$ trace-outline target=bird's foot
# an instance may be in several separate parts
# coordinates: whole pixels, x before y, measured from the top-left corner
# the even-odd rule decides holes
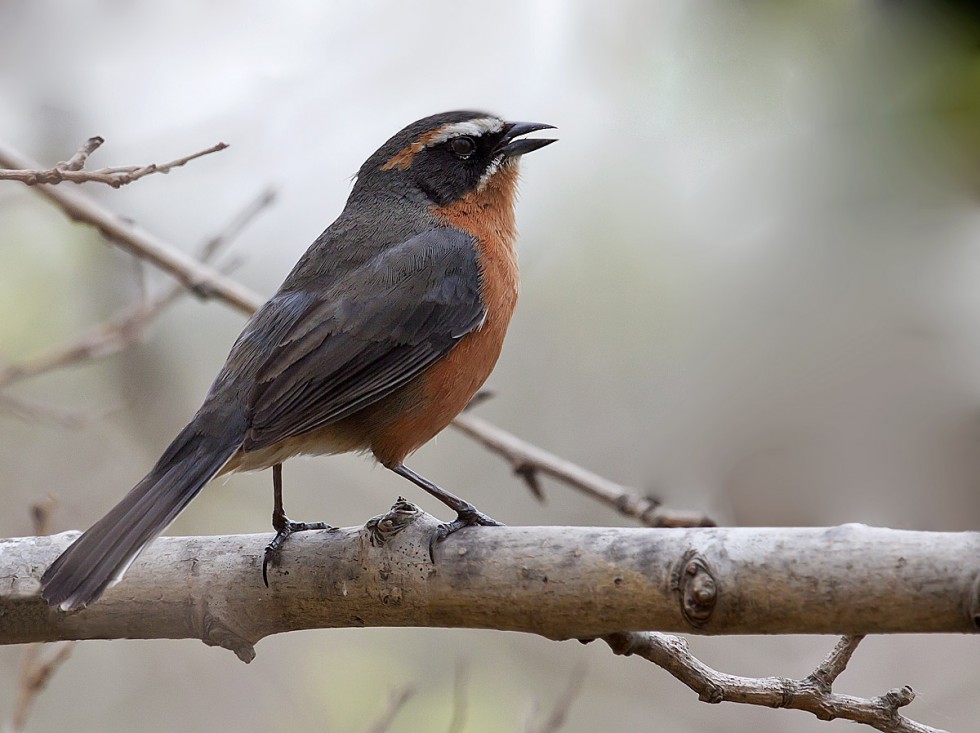
[[[437,544],[443,541],[452,534],[465,527],[472,526],[506,526],[476,509],[473,505],[468,505],[457,513],[457,518],[450,522],[440,524],[432,534],[429,544],[430,560],[434,561],[434,551]]]
[[[270,563],[274,566],[278,564],[280,547],[292,533],[313,530],[335,529],[324,522],[295,522],[284,516],[274,518],[274,528],[278,531],[271,542],[265,547],[262,570],[264,584],[268,589],[269,585],[267,570]]]

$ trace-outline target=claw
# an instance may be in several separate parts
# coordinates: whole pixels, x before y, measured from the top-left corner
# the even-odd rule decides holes
[[[263,579],[265,586],[269,588],[268,571],[269,563],[276,565],[281,546],[290,535],[296,532],[312,530],[335,529],[324,522],[305,523],[288,520],[283,514],[281,522],[277,522],[277,533],[271,542],[265,547],[262,568]]]
[[[430,538],[429,545],[430,560],[435,564],[434,552],[436,545],[464,527],[473,526],[506,526],[481,512],[471,505],[458,512],[456,519],[450,522],[440,524],[433,532]]]

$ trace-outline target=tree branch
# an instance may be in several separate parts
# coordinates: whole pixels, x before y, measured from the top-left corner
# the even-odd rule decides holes
[[[193,160],[222,150],[228,147],[227,143],[220,142],[208,148],[163,164],[151,164],[139,166],[108,167],[93,171],[82,170],[89,156],[105,142],[103,138],[97,136],[89,138],[86,142],[68,161],[64,161],[51,168],[41,169],[40,165],[26,160],[20,163],[3,162],[8,168],[0,169],[0,180],[18,181],[30,186],[45,184],[56,184],[66,181],[74,183],[96,182],[118,188],[155,173],[167,174],[174,168],[182,166]]]
[[[976,632],[980,623],[980,533],[913,532],[848,525],[832,528],[726,529],[639,529],[559,527],[467,528],[436,548],[435,564],[428,558],[428,540],[439,521],[401,499],[389,512],[359,528],[306,532],[290,537],[268,590],[262,584],[261,561],[269,535],[157,538],[136,561],[123,581],[90,608],[72,615],[52,610],[39,598],[39,575],[77,534],[0,540],[0,643],[103,638],[195,638],[233,651],[246,663],[255,657],[254,644],[266,636],[298,629],[379,626],[466,627],[530,632],[556,640],[603,638],[617,654],[641,656],[663,667],[709,702],[727,701],[804,710],[823,718],[841,717],[895,733],[935,733],[897,712],[915,697],[910,688],[900,688],[873,699],[836,694],[830,689],[861,639],[847,636],[817,669],[803,680],[739,677],[717,672],[690,655],[682,638],[638,631],[647,628],[708,634],[800,633]]]
[[[152,297],[143,296],[140,301],[124,309],[109,320],[85,332],[70,342],[57,347],[31,361],[0,367],[0,390],[17,381],[33,377],[63,367],[112,355],[142,340],[149,325],[162,311],[186,291],[180,283],[174,283]],[[275,196],[273,190],[266,190],[242,209],[222,232],[209,238],[203,245],[200,255],[201,262],[208,262],[220,248],[237,236],[259,213],[271,204]]]
[[[390,694],[388,706],[374,722],[367,728],[367,733],[386,733],[389,729],[395,717],[415,693],[415,688],[410,685],[394,691]]]
[[[533,445],[469,413],[462,413],[453,422],[453,427],[509,461],[515,473],[528,482],[533,493],[540,498],[542,493],[536,483],[537,473],[549,476],[578,490],[621,513],[651,527],[701,527],[716,526],[712,520],[700,512],[681,511],[665,509],[656,501],[643,496],[634,490],[616,483]]]
[[[234,650],[242,659],[251,660],[255,642],[269,635],[299,629],[362,626],[439,626],[524,631],[555,639],[592,638],[623,631],[655,629],[705,634],[810,633],[977,632],[980,615],[980,533],[911,532],[850,525],[826,529],[672,529],[541,527],[469,528],[437,547],[435,565],[428,558],[428,540],[438,521],[402,500],[387,513],[358,528],[303,533],[290,539],[269,590],[263,587],[260,565],[268,535],[159,538],[148,547],[121,582],[90,608],[73,616],[50,610],[39,598],[39,576],[76,534],[0,540],[0,643],[99,638],[196,638]]]
[[[82,193],[55,186],[41,185],[33,189],[54,203],[71,219],[94,226],[110,240],[125,250],[151,263],[174,277],[197,296],[205,299],[216,298],[233,306],[244,313],[251,314],[264,300],[259,295],[192,257],[146,232],[127,220],[107,210]],[[20,169],[38,168],[38,164],[0,142],[0,165]]]
[[[802,680],[779,678],[746,678],[716,671],[691,655],[685,640],[675,636],[653,632],[628,632],[608,635],[602,638],[617,655],[638,655],[663,668],[698,694],[700,700],[711,703],[730,702],[807,711],[822,720],[843,719],[865,724],[887,733],[943,733],[937,729],[917,723],[901,715],[899,709],[911,703],[916,694],[910,687],[896,688],[876,698],[862,698],[830,692],[830,686],[816,680],[831,680],[841,673],[862,636],[844,637],[826,660],[810,675]]]
[[[585,678],[585,665],[580,665],[572,673],[566,687],[554,704],[548,715],[538,724],[533,724],[533,709],[525,725],[525,733],[554,733],[562,728],[568,718],[572,705],[578,696],[583,686]]]
[[[6,733],[18,733],[25,729],[29,716],[38,697],[58,669],[71,656],[76,642],[66,642],[56,647],[55,653],[42,660],[42,644],[30,644],[25,649],[21,660],[17,698],[12,715],[7,727],[3,729]],[[55,502],[51,497],[32,504],[31,510],[34,532],[38,535],[46,535],[49,531],[48,526],[51,512]]]

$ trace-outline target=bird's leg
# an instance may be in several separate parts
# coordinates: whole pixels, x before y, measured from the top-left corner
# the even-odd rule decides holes
[[[433,553],[435,545],[460,529],[469,526],[479,525],[484,526],[505,526],[479,511],[475,506],[447,491],[400,463],[385,466],[395,473],[411,481],[442,502],[457,513],[456,519],[450,522],[441,524],[433,534],[429,544],[430,559],[434,559]]]
[[[290,534],[301,531],[320,529],[334,529],[322,521],[310,523],[292,521],[286,516],[283,508],[282,491],[282,464],[278,463],[272,466],[274,495],[274,508],[272,514],[272,524],[277,533],[271,542],[265,548],[262,570],[265,586],[269,587],[267,568],[270,563],[274,564],[281,546]]]

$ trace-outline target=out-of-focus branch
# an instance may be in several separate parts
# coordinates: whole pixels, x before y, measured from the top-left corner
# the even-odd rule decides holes
[[[45,184],[57,184],[65,181],[75,183],[97,182],[118,188],[151,174],[159,173],[164,174],[193,160],[223,150],[229,146],[225,143],[218,143],[208,148],[163,164],[151,164],[140,166],[109,167],[91,171],[83,170],[88,157],[104,143],[104,138],[96,136],[88,139],[78,151],[67,161],[63,161],[50,168],[42,169],[36,164],[25,166],[3,162],[10,167],[0,169],[0,180],[18,181],[30,186]]]
[[[43,660],[41,654],[43,644],[31,644],[24,651],[21,662],[17,697],[12,716],[5,729],[5,733],[19,733],[24,730],[29,717],[37,698],[57,670],[71,655],[76,642],[70,641],[58,646],[54,654]],[[35,534],[40,535],[48,535],[50,515],[54,505],[54,500],[49,498],[32,504],[31,510]]]
[[[533,494],[541,496],[540,488],[536,483],[538,473],[546,475],[572,487],[627,516],[634,518],[650,527],[705,527],[716,526],[713,521],[701,513],[665,509],[657,502],[641,495],[636,491],[591,472],[580,466],[533,445],[469,413],[462,413],[453,422],[454,427],[509,461],[515,472],[529,483]]]
[[[415,693],[415,689],[411,684],[393,691],[390,695],[387,708],[381,714],[369,727],[365,733],[387,733],[395,717]]]
[[[554,704],[549,714],[536,725],[533,721],[533,709],[524,726],[525,733],[555,733],[560,730],[568,719],[572,705],[578,696],[584,683],[586,669],[584,665],[579,665],[572,673],[564,690]]]
[[[189,255],[143,230],[124,218],[109,211],[82,193],[55,186],[39,185],[33,189],[53,202],[71,219],[94,226],[109,240],[140,258],[153,264],[174,277],[198,297],[218,299],[249,315],[264,301],[259,295]],[[39,168],[38,164],[0,141],[0,165],[18,169]]]
[[[806,711],[823,720],[842,719],[863,724],[886,733],[944,733],[938,729],[915,722],[900,714],[899,710],[913,701],[915,693],[909,686],[897,688],[875,698],[861,698],[832,692],[832,683],[845,667],[863,636],[845,636],[815,671],[802,680],[772,677],[764,678],[748,678],[715,671],[692,655],[685,640],[679,637],[656,632],[624,632],[601,637],[617,655],[639,656],[663,668],[698,694],[700,700],[711,703],[729,702]]]
[[[458,660],[455,668],[453,690],[453,698],[452,715],[446,733],[462,733],[466,725],[468,709],[468,699],[469,667],[464,661]]]
[[[67,344],[62,345],[30,361],[0,368],[0,389],[18,381],[81,362],[102,358],[117,353],[142,340],[149,325],[164,309],[187,291],[180,283],[175,283],[156,295],[142,298],[138,303],[130,306],[106,322],[84,333]],[[275,193],[270,189],[263,192],[238,213],[224,230],[206,241],[200,254],[201,261],[208,262],[221,248],[231,241],[260,213],[274,201]]]
[[[67,429],[78,429],[90,423],[94,416],[89,412],[84,413],[76,410],[53,407],[36,401],[14,396],[0,392],[0,411],[27,421],[49,423]],[[105,413],[96,413],[97,417],[102,417]]]

